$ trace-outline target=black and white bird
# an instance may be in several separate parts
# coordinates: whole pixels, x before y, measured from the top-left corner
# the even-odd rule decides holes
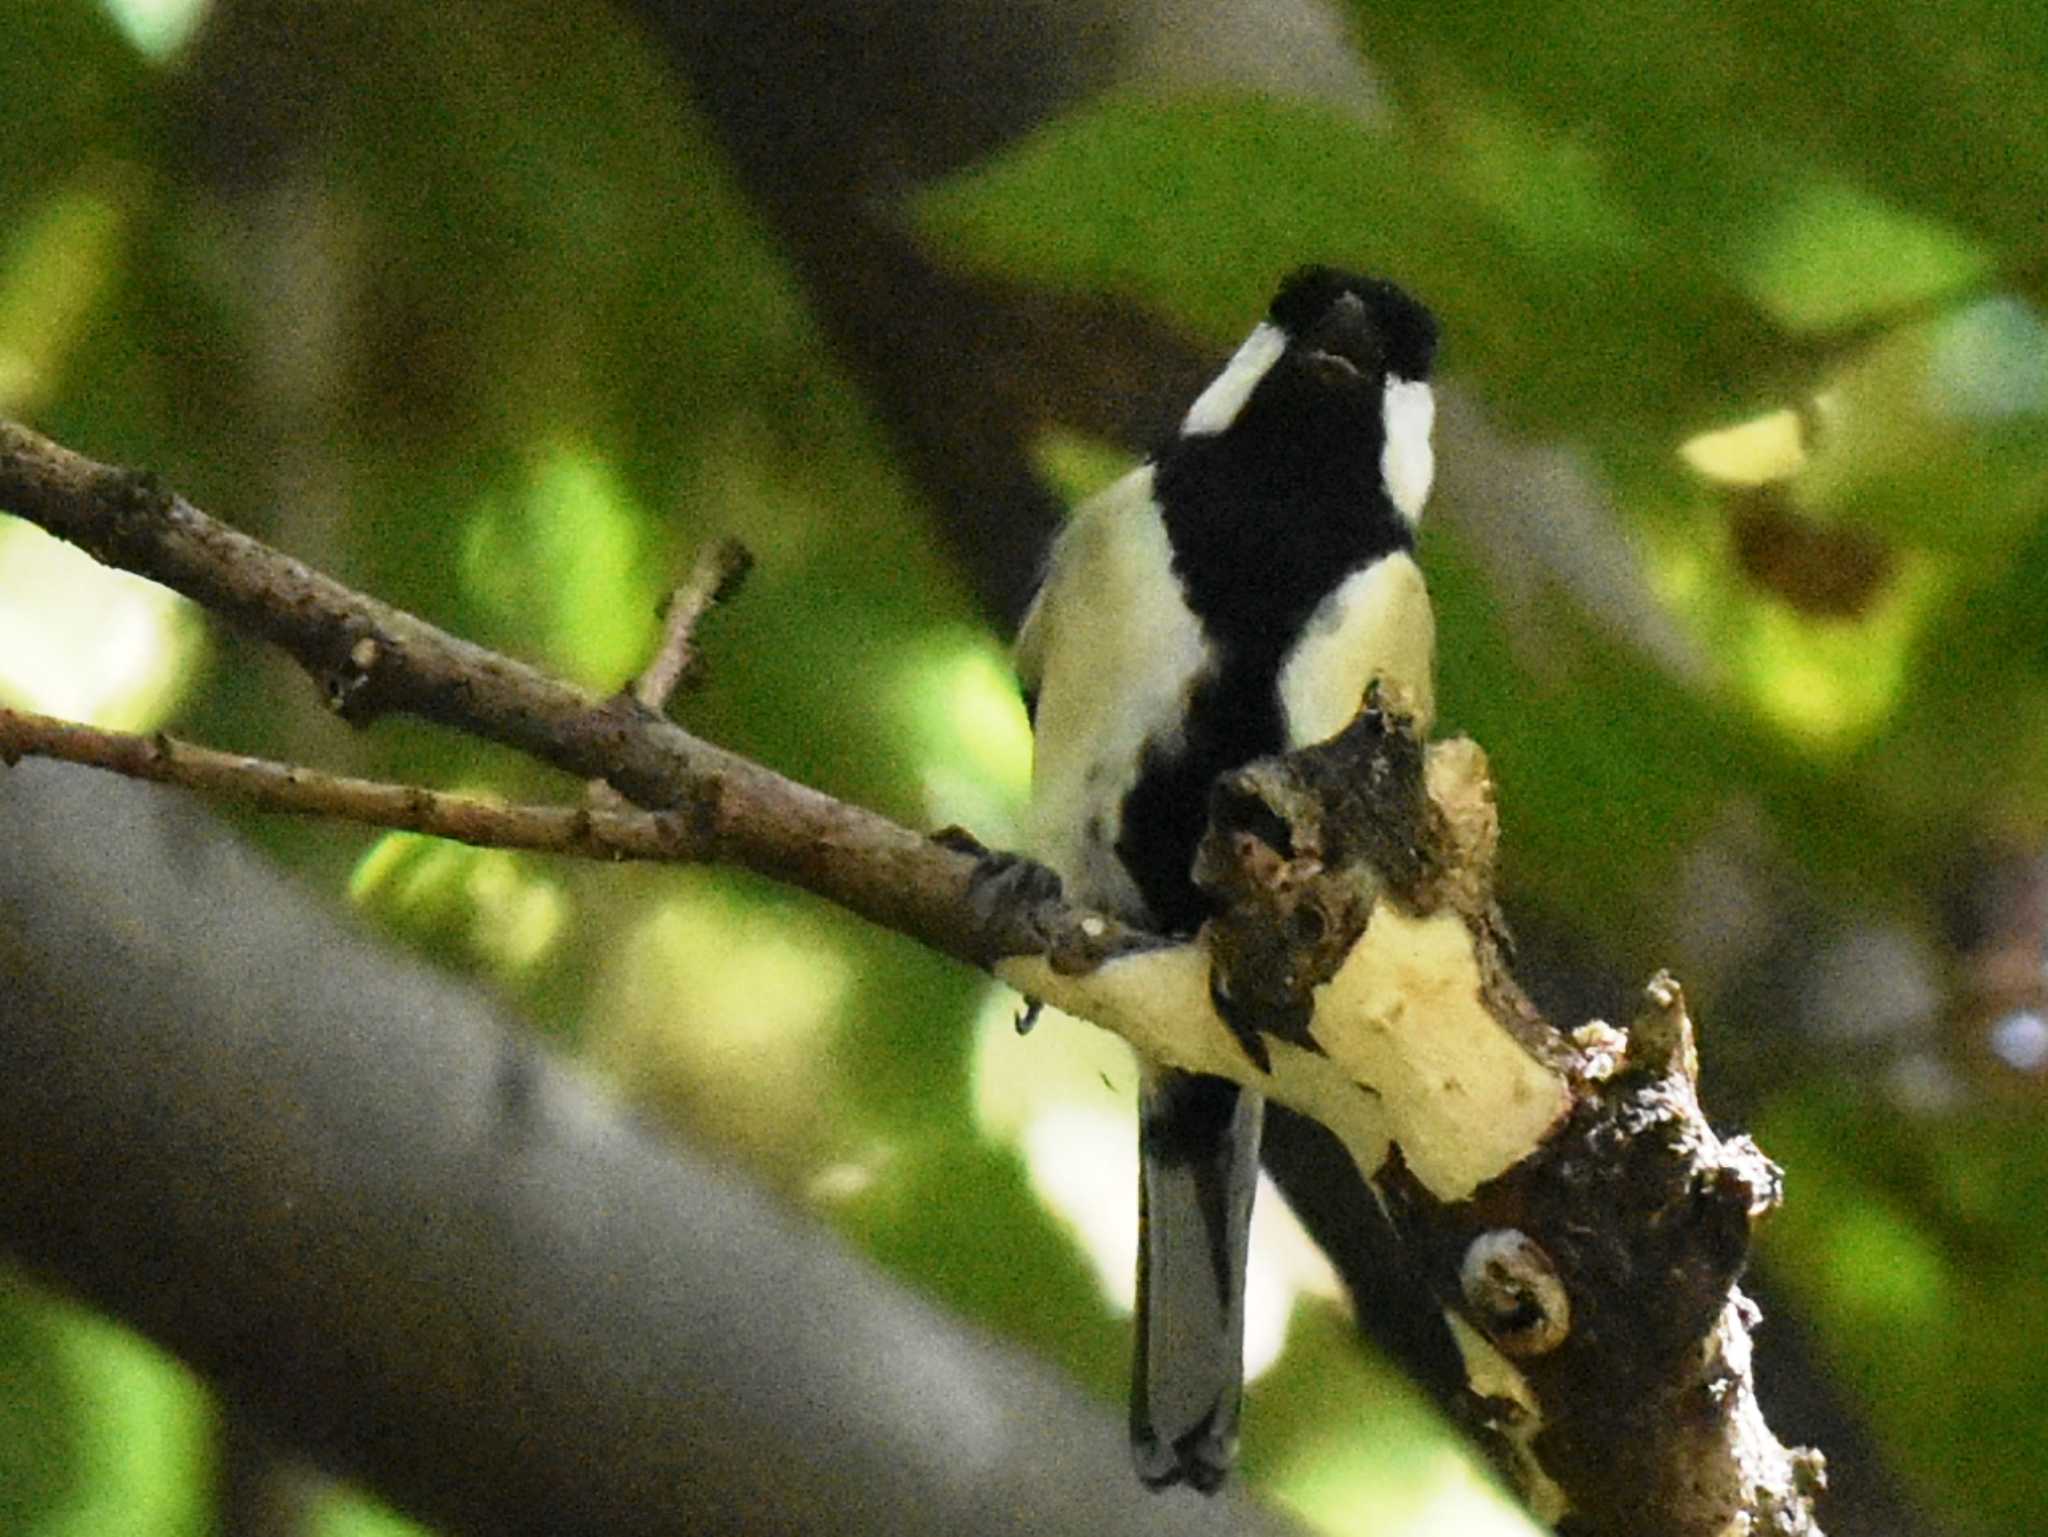
[[[1061,876],[1067,896],[1157,931],[1189,935],[1210,915],[1189,874],[1216,778],[1254,758],[1326,740],[1350,724],[1374,678],[1394,683],[1426,732],[1433,709],[1434,621],[1413,551],[1416,525],[1432,482],[1434,319],[1391,283],[1313,266],[1290,275],[1262,320],[1149,461],[1076,510],[1058,539],[1016,647],[1035,737],[1030,852]],[[1264,1098],[1227,1080],[1141,1063],[1141,1218],[1131,1430],[1138,1473],[1148,1485],[1216,1489],[1234,1461],[1242,1381],[1245,1257]]]

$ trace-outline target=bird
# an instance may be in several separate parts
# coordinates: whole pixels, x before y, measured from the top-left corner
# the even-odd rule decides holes
[[[1058,876],[1065,896],[1157,933],[1192,936],[1212,911],[1190,874],[1215,781],[1248,761],[1330,739],[1352,721],[1373,681],[1394,685],[1425,736],[1434,713],[1435,624],[1414,541],[1434,474],[1432,373],[1439,331],[1430,310],[1389,281],[1318,264],[1288,274],[1260,322],[1143,463],[1073,512],[1053,542],[1039,587],[1020,628],[1015,655],[1035,744],[1026,852]],[[1245,1264],[1265,1097],[1228,1079],[1139,1062],[1140,1222],[1130,1428],[1135,1469],[1146,1486],[1215,1492],[1235,1463],[1242,1392]],[[1247,1055],[1263,1069],[1265,1053],[1254,1035]]]

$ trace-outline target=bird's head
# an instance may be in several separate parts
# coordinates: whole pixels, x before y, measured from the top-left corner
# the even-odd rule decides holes
[[[1433,478],[1434,400],[1430,381],[1437,341],[1436,321],[1427,309],[1392,283],[1328,267],[1312,265],[1293,272],[1282,285],[1265,318],[1189,410],[1180,429],[1184,437],[1236,434],[1299,442],[1304,452],[1326,453],[1333,443],[1379,451],[1380,476],[1389,503],[1412,525],[1419,517]]]

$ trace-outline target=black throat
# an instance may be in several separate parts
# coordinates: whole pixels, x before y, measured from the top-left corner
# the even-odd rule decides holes
[[[1142,894],[1152,920],[1170,932],[1192,932],[1208,914],[1208,903],[1189,878],[1194,852],[1206,823],[1210,788],[1220,775],[1287,746],[1278,690],[1279,673],[1317,606],[1347,578],[1387,554],[1413,549],[1412,530],[1386,497],[1380,466],[1383,438],[1377,411],[1322,395],[1291,401],[1266,390],[1257,412],[1247,412],[1224,433],[1175,439],[1155,457],[1155,485],[1184,598],[1203,626],[1213,655],[1212,669],[1196,687],[1179,741],[1148,744],[1137,781],[1124,802],[1117,853]]]

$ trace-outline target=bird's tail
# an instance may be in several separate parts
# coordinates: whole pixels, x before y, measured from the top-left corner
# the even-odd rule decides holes
[[[1264,1098],[1225,1079],[1156,1068],[1147,1073],[1140,1091],[1141,1207],[1131,1433],[1138,1474],[1147,1485],[1158,1488],[1184,1481],[1205,1493],[1218,1488],[1235,1460],[1242,1381],[1245,1265],[1252,1203],[1256,1188]]]

